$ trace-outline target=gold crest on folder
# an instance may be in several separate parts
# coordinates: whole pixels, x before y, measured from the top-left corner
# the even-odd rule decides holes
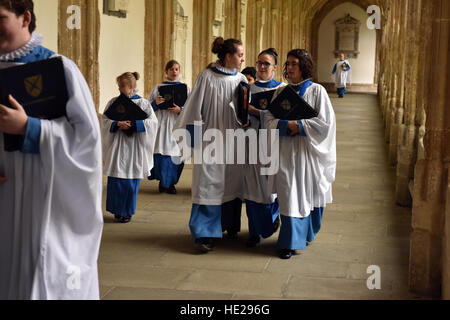
[[[119,113],[123,113],[122,114],[126,112],[126,111],[125,107],[121,104],[120,103],[117,107],[116,111]]]
[[[35,76],[29,77],[24,80],[24,84],[27,92],[30,95],[35,98],[39,96],[42,93],[43,85],[42,75],[39,75]]]
[[[281,103],[281,107],[286,111],[292,110],[290,109],[292,108],[290,103],[289,100],[285,99],[287,100],[285,100]]]
[[[170,94],[166,94],[166,96],[165,94],[163,98],[167,101],[168,101],[172,100],[172,95]]]
[[[266,110],[269,105],[268,100],[266,99],[261,99],[260,101],[259,99],[259,104],[262,110]]]

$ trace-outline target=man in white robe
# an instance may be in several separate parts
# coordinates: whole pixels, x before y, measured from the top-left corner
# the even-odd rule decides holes
[[[343,98],[347,91],[346,92],[347,82],[351,85],[352,81],[352,73],[351,66],[348,60],[345,59],[345,55],[341,52],[339,61],[335,65],[331,74],[334,75],[335,83],[337,90],[339,98]]]
[[[14,110],[0,105],[0,139],[0,220],[0,299],[51,299],[99,299],[97,261],[103,224],[101,204],[102,189],[100,129],[92,97],[83,75],[71,60],[62,56],[69,99],[66,106],[67,116],[53,120],[40,120],[26,116],[20,105],[11,99]],[[0,14],[20,23],[15,24],[15,39],[24,39],[18,48],[10,50],[3,50],[8,40],[0,36],[0,69],[52,58],[58,55],[41,46],[42,37],[33,33],[33,29],[29,28],[32,18],[33,4],[29,0],[30,5],[25,14],[19,15],[0,5]],[[27,119],[23,145],[21,151],[9,152],[4,151],[4,132],[16,134],[13,118],[22,115]]]

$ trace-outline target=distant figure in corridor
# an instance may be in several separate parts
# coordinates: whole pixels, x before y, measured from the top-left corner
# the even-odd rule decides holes
[[[339,60],[335,65],[331,74],[335,76],[335,84],[339,98],[344,98],[344,96],[347,92],[346,89],[346,85],[348,82],[351,86],[352,81],[351,78],[352,73],[351,70],[351,66],[348,60],[345,59],[345,56],[342,52],[339,57]]]

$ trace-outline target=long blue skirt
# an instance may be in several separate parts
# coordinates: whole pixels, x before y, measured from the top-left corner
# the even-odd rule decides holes
[[[118,178],[108,177],[107,191],[106,210],[114,215],[118,215],[124,217],[129,217],[134,215],[136,210],[137,197],[141,179],[122,179]]]
[[[261,237],[265,239],[273,235],[274,231],[273,228],[273,224],[278,217],[280,212],[278,201],[278,199],[272,204],[265,204],[257,203],[246,199],[246,208],[248,220],[249,228],[249,232],[251,237]]]
[[[306,218],[298,218],[288,217],[281,215],[281,227],[277,246],[279,249],[302,250],[306,249],[307,242],[312,242],[321,229],[324,210],[324,208],[317,208]]]
[[[236,200],[219,205],[214,206],[212,205],[203,205],[193,204],[191,214],[189,225],[192,236],[196,240],[200,238],[222,238],[223,231],[235,232],[239,232],[241,227],[240,222],[242,202],[240,199],[236,199]]]
[[[175,185],[178,183],[184,168],[184,162],[179,165],[174,164],[171,156],[166,156],[159,154],[154,154],[154,166],[152,170],[150,175],[149,180],[159,180],[164,188],[168,189],[171,185]]]
[[[346,87],[342,87],[344,88],[337,88],[337,93],[340,95],[345,95],[347,92]]]

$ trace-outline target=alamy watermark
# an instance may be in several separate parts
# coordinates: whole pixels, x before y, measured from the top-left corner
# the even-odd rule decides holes
[[[66,25],[69,30],[73,30],[75,29],[80,30],[81,28],[81,10],[80,6],[74,5],[68,6],[66,13],[70,15],[66,21]]]
[[[372,265],[367,268],[367,274],[371,274],[370,276],[367,280],[367,288],[370,290],[381,290],[381,269],[378,265]]]
[[[368,29],[372,30],[377,29],[377,30],[381,29],[381,10],[379,6],[375,5],[372,5],[367,8],[367,13],[372,15],[368,18],[366,25],[367,24]]]
[[[67,267],[66,273],[68,276],[66,282],[66,286],[68,290],[80,290],[81,288],[81,269],[80,267],[71,265]]]
[[[190,131],[185,129],[178,129],[173,132],[175,138],[179,143],[181,154],[181,158],[177,157],[172,157],[172,161],[176,164],[183,162],[188,163],[192,163],[192,155],[194,158],[194,164],[218,165],[245,164],[253,165],[260,164],[261,166],[260,174],[265,176],[274,175],[279,171],[279,130],[275,129],[273,130],[261,129],[259,130],[229,129],[225,131],[225,136],[221,130],[215,129],[208,129],[203,132],[202,127],[202,122],[194,122],[194,135],[193,139]],[[191,141],[194,141],[194,147],[191,146]]]

